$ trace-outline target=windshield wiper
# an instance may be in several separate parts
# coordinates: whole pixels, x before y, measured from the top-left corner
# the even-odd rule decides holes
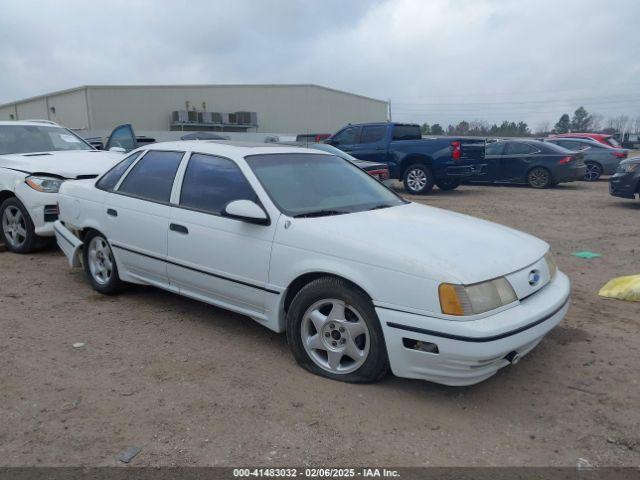
[[[331,210],[326,210],[325,209],[321,210],[313,211],[294,215],[294,218],[299,218],[318,217],[325,216],[338,215],[350,213],[345,211]]]
[[[379,204],[381,205],[377,205],[370,208],[367,210],[375,210],[380,209],[389,208],[393,205],[385,204]]]

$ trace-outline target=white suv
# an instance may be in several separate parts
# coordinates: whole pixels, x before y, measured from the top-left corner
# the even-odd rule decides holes
[[[17,253],[26,253],[34,250],[48,237],[54,237],[53,224],[58,217],[57,194],[61,184],[68,179],[93,178],[104,172],[123,157],[122,153],[102,152],[97,150],[73,132],[52,122],[44,121],[2,121],[0,125],[0,242],[4,242],[8,249]]]

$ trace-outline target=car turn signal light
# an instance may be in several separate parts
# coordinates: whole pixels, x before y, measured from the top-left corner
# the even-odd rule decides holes
[[[455,285],[443,283],[439,287],[439,296],[442,312],[446,314],[460,316],[465,314],[464,310],[460,302],[457,290]]]

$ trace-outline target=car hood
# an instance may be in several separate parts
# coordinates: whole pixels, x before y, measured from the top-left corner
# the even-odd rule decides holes
[[[547,243],[528,234],[501,225],[456,213],[415,203],[400,206],[350,214],[321,217],[292,219],[293,224],[286,234],[277,239],[280,243],[301,249],[314,251],[442,282],[472,284],[512,273],[532,264],[542,258],[549,248]]]
[[[62,151],[20,154],[0,155],[0,167],[7,168],[27,173],[42,173],[55,175],[70,179],[76,178],[80,176],[96,176],[103,173],[124,157],[122,153],[109,152],[90,150],[82,151]]]

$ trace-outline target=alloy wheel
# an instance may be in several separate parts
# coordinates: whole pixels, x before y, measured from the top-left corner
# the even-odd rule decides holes
[[[354,371],[363,365],[368,356],[370,347],[370,335],[369,330],[363,318],[356,308],[339,299],[326,299],[317,302],[310,306],[304,314],[300,330],[304,349],[313,362],[321,368],[334,374],[346,374]]]
[[[585,175],[584,177],[586,181],[594,181],[598,180],[601,174],[601,171],[600,166],[594,163],[587,163],[586,166],[586,170]]]
[[[407,184],[412,191],[419,191],[423,189],[427,183],[428,179],[426,173],[421,169],[416,168],[409,171],[407,175]]]
[[[96,236],[91,239],[88,248],[88,258],[89,269],[93,278],[98,284],[103,285],[107,284],[112,277],[114,261],[110,246],[103,237]]]
[[[19,248],[27,241],[27,230],[26,221],[20,209],[14,205],[10,205],[3,211],[2,218],[2,226],[5,238],[10,245],[14,248]]]
[[[529,173],[529,182],[532,187],[539,188],[543,188],[550,183],[549,174],[545,169],[540,168],[536,168]]]

